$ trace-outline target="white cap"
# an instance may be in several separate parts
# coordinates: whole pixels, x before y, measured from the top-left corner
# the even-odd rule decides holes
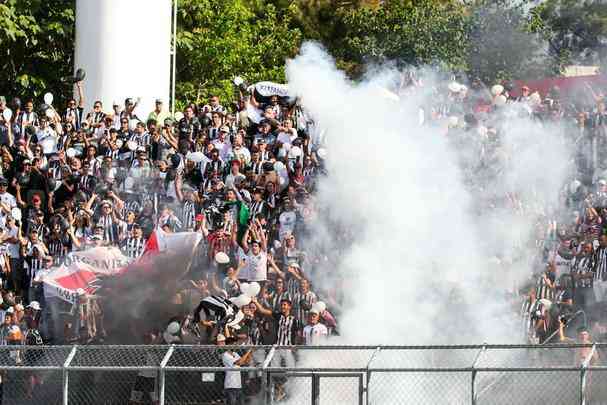
[[[34,310],[39,311],[41,310],[41,307],[38,301],[31,301],[27,308],[30,308]]]

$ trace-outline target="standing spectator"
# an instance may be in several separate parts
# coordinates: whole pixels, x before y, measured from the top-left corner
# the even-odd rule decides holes
[[[222,360],[224,367],[228,368],[225,373],[224,387],[226,399],[226,405],[244,405],[244,399],[242,389],[242,377],[240,371],[234,370],[241,366],[249,364],[252,356],[252,350],[247,351],[242,357],[230,348],[224,350],[222,356]],[[234,340],[232,339],[228,342],[226,338],[222,335],[217,335],[217,345],[221,347],[227,344],[233,344]]]

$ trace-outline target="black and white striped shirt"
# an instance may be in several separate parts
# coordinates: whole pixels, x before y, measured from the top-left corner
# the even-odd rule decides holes
[[[280,313],[275,313],[274,317],[276,324],[276,332],[277,330],[276,340],[275,344],[281,346],[289,346],[297,344],[297,333],[300,328],[300,324],[297,319],[293,315],[285,316]]]
[[[261,214],[265,215],[266,213],[266,204],[263,200],[261,201],[254,201],[251,203],[250,210],[250,215],[251,217],[255,217],[256,215]]]
[[[579,275],[585,275],[589,273],[593,272],[594,263],[593,256],[589,254],[590,255],[580,255],[575,258],[573,264],[572,268],[572,272],[576,273]],[[593,279],[586,278],[576,280],[576,288],[585,288],[593,286]]]
[[[537,299],[547,299],[552,301],[554,297],[554,290],[550,287],[546,281],[543,273],[538,276],[536,284],[536,295]],[[554,284],[554,280],[550,280],[553,282]]]
[[[317,300],[317,297],[315,293],[311,291],[304,294],[300,292],[296,295],[294,299],[293,304],[294,313],[297,319],[303,323],[306,322],[307,317],[308,313],[312,306]]]
[[[181,217],[182,227],[184,231],[192,231],[195,225],[196,207],[194,202],[186,200],[183,204],[181,211]]]
[[[595,261],[594,270],[595,280],[607,280],[607,247],[599,247],[595,254]]]
[[[123,244],[123,249],[122,249],[126,256],[133,259],[137,258],[141,256],[144,250],[145,246],[145,240],[142,238],[138,238],[128,237]]]
[[[285,299],[291,299],[291,297],[288,292],[289,291],[285,291],[279,294],[275,293],[270,297],[269,301],[272,311],[277,312],[281,311],[280,310],[280,305],[282,300]]]
[[[35,258],[32,256],[27,256],[25,259],[26,274],[30,284],[31,285],[37,274],[43,267],[43,262],[40,258]]]
[[[55,263],[59,263],[67,253],[67,246],[66,241],[60,237],[55,238],[48,238],[48,247],[50,255],[55,259]]]
[[[107,215],[99,218],[98,224],[104,227],[104,241],[114,244],[118,239],[118,231],[117,233],[118,228],[114,221],[113,217],[111,215]]]

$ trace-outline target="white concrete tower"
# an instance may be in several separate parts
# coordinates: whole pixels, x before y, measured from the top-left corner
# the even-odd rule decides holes
[[[94,100],[101,100],[105,111],[111,111],[113,101],[118,101],[122,107],[126,97],[141,97],[141,101],[136,111],[141,119],[145,120],[154,107],[154,99],[159,98],[164,99],[164,106],[168,110],[170,106],[170,73],[171,29],[172,15],[171,0],[77,0],[76,11],[76,28],[75,69],[84,68],[86,72],[84,87],[86,102],[85,111],[90,111]]]

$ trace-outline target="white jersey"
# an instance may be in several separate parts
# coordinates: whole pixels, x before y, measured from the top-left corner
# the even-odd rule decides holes
[[[247,265],[248,269],[247,280],[251,282],[256,281],[263,281],[267,280],[267,256],[265,252],[261,252],[256,256],[250,251],[247,257]]]
[[[322,344],[326,339],[328,335],[328,331],[325,325],[321,323],[318,323],[314,325],[308,325],[304,327],[303,332],[304,340],[306,346],[312,346]]]
[[[224,388],[227,389],[238,389],[242,388],[241,375],[240,371],[225,371]],[[241,358],[236,352],[231,352],[225,351],[222,356],[222,360],[224,367],[231,368],[236,368],[240,367],[235,363]]]
[[[572,264],[572,259],[568,259],[564,258],[557,253],[554,256],[554,261],[556,270],[555,274],[556,276],[556,280],[558,281],[561,275],[570,273]]]

